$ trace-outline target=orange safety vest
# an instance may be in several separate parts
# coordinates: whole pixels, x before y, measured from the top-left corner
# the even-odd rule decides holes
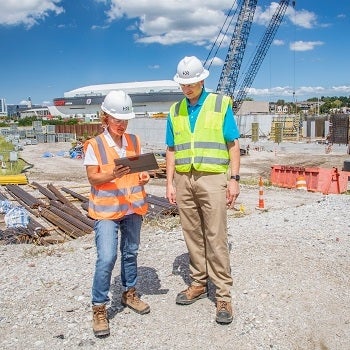
[[[99,185],[91,186],[89,201],[88,213],[91,218],[100,220],[105,219],[121,219],[129,210],[140,215],[146,214],[148,207],[146,200],[146,194],[143,186],[139,184],[139,173],[129,174],[110,182]],[[104,173],[112,173],[114,166],[114,159],[119,158],[119,156],[113,147],[109,146],[103,134],[101,134],[96,137],[87,141],[84,145],[85,151],[89,143],[93,148],[94,152],[98,161],[99,168],[99,172]],[[132,156],[140,154],[141,150],[140,142],[138,136],[124,133],[127,140],[128,144],[126,150],[126,156]]]

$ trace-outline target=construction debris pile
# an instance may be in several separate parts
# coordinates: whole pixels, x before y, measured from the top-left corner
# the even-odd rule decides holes
[[[4,215],[6,227],[4,230],[0,230],[0,244],[10,244],[33,243],[39,245],[46,245],[59,243],[93,233],[94,220],[87,216],[88,204],[88,198],[67,188],[63,187],[59,189],[52,184],[49,184],[45,187],[34,181],[31,186],[43,196],[38,198],[21,187],[22,186],[9,184],[4,187],[6,194],[0,191],[0,215]],[[167,199],[148,194],[147,199],[149,206],[149,210],[145,217],[148,221],[155,220],[178,215],[177,207],[168,203]]]

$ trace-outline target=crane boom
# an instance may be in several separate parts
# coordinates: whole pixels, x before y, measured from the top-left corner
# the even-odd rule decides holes
[[[245,76],[243,81],[234,100],[233,106],[234,112],[238,111],[242,104],[245,97],[247,96],[248,90],[253,82],[267,52],[273,40],[277,30],[283,18],[290,1],[291,0],[280,0],[280,2],[270,21],[270,22],[261,40],[258,48]],[[293,5],[295,3],[293,0]]]
[[[217,88],[217,92],[225,94],[233,97],[234,92],[239,72],[241,67],[246,45],[254,15],[257,3],[257,0],[243,0],[243,4],[241,4],[240,10],[235,27],[223,68],[221,74]]]

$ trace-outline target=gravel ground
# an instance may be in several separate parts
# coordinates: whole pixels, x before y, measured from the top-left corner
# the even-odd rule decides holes
[[[266,208],[262,211],[255,209],[258,201],[258,187],[243,184],[236,211],[230,211],[228,227],[234,285],[232,289],[235,316],[232,324],[224,326],[215,323],[214,288],[210,285],[210,297],[188,306],[175,305],[175,296],[188,282],[188,255],[177,218],[144,224],[139,257],[139,291],[151,307],[151,314],[141,316],[121,306],[119,258],[113,274],[112,301],[109,311],[111,336],[104,339],[94,338],[91,327],[90,293],[96,253],[92,234],[66,243],[45,248],[33,245],[0,246],[0,345],[1,349],[132,349],[223,349],[252,350],[258,349],[301,350],[348,350],[350,342],[350,197],[346,195],[327,195],[287,189],[269,188],[264,191]],[[22,157],[32,163],[38,156],[40,161],[29,173],[29,179],[44,184],[50,182],[64,186],[71,185],[86,191],[86,179],[79,160],[60,160],[68,166],[58,166],[54,159],[40,159],[40,149],[25,150]],[[164,195],[164,181],[152,179],[147,192],[157,195]],[[242,158],[243,167],[255,174],[262,171],[251,165],[260,157],[254,154],[250,157]],[[271,155],[260,155],[266,158],[264,169],[271,167]]]

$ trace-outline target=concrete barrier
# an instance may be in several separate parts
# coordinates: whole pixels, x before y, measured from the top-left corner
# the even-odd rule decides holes
[[[270,178],[272,185],[279,187],[290,188],[297,188],[298,178],[302,176],[305,180],[306,184],[306,189],[311,192],[320,192],[326,194],[337,194],[346,193],[348,186],[348,179],[350,175],[350,172],[344,171],[340,171],[336,168],[311,168],[295,166],[281,165],[273,165],[271,171],[271,176]]]

